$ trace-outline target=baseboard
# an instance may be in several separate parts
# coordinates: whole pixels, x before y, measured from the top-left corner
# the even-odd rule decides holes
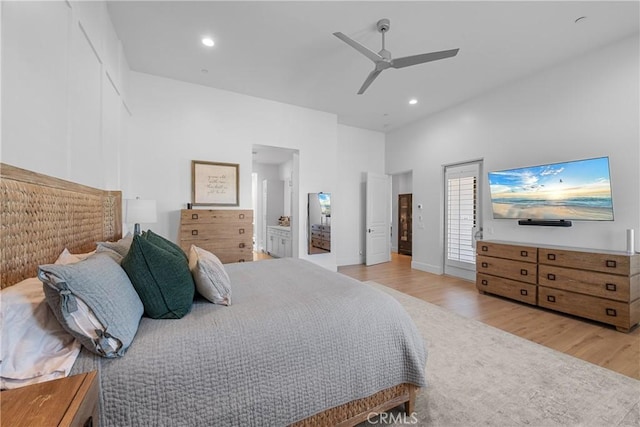
[[[342,266],[355,265],[364,264],[365,260],[364,256],[361,256],[357,257],[352,257],[336,260],[336,263],[338,267]]]
[[[415,261],[411,261],[411,268],[414,269],[427,272],[434,274],[441,275],[443,274],[443,270],[442,267],[432,265]]]

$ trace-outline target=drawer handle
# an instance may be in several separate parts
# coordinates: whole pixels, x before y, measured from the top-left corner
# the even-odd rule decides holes
[[[550,302],[554,303],[556,300],[555,296],[549,295],[547,297],[547,301]]]
[[[245,217],[246,216],[242,213],[239,214],[239,219],[244,219]]]
[[[528,295],[528,293],[526,289],[521,289],[520,292],[521,295],[526,296]]]
[[[245,243],[239,243],[239,248],[245,248]]]
[[[606,283],[606,290],[609,291],[614,291],[614,293],[617,289],[617,288],[616,284]]]
[[[192,214],[192,219],[198,219],[198,214]]]
[[[245,233],[245,229],[244,228],[240,228],[242,229],[239,229],[239,234],[243,234]]]
[[[521,257],[528,257],[528,252],[524,250],[520,252]]]
[[[606,267],[612,268],[616,268],[616,261],[614,260],[606,260]]]
[[[555,281],[556,279],[556,278],[555,274],[549,273],[547,275],[547,279],[551,281]]]
[[[482,246],[481,247],[481,251],[486,252],[488,251],[488,247],[484,245]]]
[[[528,271],[526,269],[522,269],[521,268],[520,273],[522,276],[526,276],[528,275]]]
[[[487,286],[488,284],[488,280],[484,279],[481,280],[481,285]]]
[[[198,234],[198,230],[192,230],[191,232],[192,236],[197,236]]]
[[[488,268],[488,263],[486,262],[482,262],[481,265],[482,268]]]
[[[615,309],[607,308],[606,311],[607,316],[616,317],[617,317],[617,313]]]
[[[556,259],[556,255],[554,254],[550,254],[552,253],[548,254],[547,255],[547,259],[550,260],[554,260]]]

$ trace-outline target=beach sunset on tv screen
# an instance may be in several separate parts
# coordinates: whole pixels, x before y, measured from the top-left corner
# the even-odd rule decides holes
[[[488,173],[494,218],[545,220],[598,220],[602,221],[613,220],[613,210],[608,157],[598,158],[499,171]]]

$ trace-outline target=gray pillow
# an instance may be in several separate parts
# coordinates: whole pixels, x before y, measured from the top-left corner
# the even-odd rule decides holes
[[[216,255],[194,245],[191,245],[189,256],[189,266],[198,292],[208,300],[214,303],[228,306],[231,305],[231,296],[230,279],[223,265]]]
[[[69,265],[43,265],[39,267],[38,276],[44,284],[43,289],[48,303],[58,320],[66,330],[79,340],[87,349],[99,355],[110,358],[122,356],[133,340],[143,313],[143,305],[124,270],[107,253],[97,253],[85,260]]]
[[[120,239],[116,242],[98,242],[97,244],[96,253],[105,252],[110,253],[115,260],[120,263],[122,259],[126,256],[129,250],[133,240],[133,236],[130,232],[127,235]]]

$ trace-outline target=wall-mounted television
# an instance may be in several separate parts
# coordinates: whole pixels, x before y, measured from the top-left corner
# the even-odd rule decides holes
[[[513,219],[539,221],[579,220],[590,221],[612,221],[614,217],[608,157],[595,158],[497,171],[488,173],[493,215],[494,219]],[[537,225],[553,225],[551,224],[533,224]]]

